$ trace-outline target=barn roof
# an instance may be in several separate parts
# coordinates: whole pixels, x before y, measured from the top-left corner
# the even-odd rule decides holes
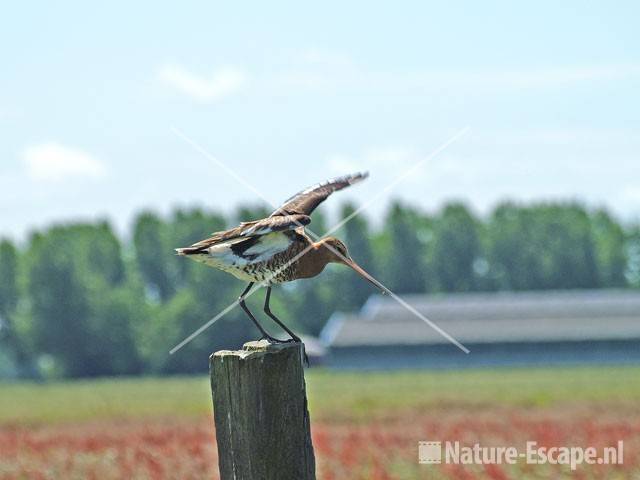
[[[433,295],[403,295],[402,298],[419,312],[462,343],[543,342],[597,340],[640,339],[640,292],[628,290],[585,290],[579,291],[512,292]],[[320,337],[329,345],[336,347],[353,346],[382,345],[443,344],[450,343],[426,323],[393,299],[377,295],[369,299],[358,314],[346,314],[338,312],[331,317]]]

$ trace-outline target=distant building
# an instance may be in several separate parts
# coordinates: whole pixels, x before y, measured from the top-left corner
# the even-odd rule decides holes
[[[319,338],[312,336],[305,335],[301,335],[301,340],[303,341],[308,359],[311,366],[318,366],[322,365],[326,362],[327,350],[324,344]]]
[[[401,297],[420,313],[467,347],[472,352],[464,353],[413,313],[391,298],[376,295],[369,299],[358,314],[335,313],[322,331],[321,338],[329,350],[325,363],[331,367],[361,369],[436,368],[565,364],[640,364],[640,292],[628,290],[590,290],[586,291],[557,291],[428,295],[406,295]]]

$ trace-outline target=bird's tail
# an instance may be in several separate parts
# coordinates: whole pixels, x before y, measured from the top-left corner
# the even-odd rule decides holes
[[[175,248],[176,255],[181,256],[190,255],[200,253],[202,253],[202,248],[192,247],[185,247],[183,248]]]

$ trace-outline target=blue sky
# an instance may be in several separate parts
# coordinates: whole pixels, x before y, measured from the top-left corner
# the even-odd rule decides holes
[[[637,28],[640,8],[636,2],[597,3],[579,2],[391,2],[375,5],[370,2],[325,2],[315,5],[287,2],[255,3],[183,2],[179,5],[118,1],[99,6],[76,2],[17,2],[5,7],[0,22],[0,131],[0,234],[21,239],[28,230],[63,220],[108,217],[125,233],[134,212],[144,207],[166,212],[176,205],[207,205],[227,212],[239,203],[258,198],[176,134],[175,128],[233,169],[275,204],[306,185],[353,170],[369,170],[372,178],[330,202],[335,206],[347,198],[363,203],[467,125],[470,131],[366,210],[372,219],[381,216],[390,198],[399,197],[430,211],[449,199],[463,199],[481,214],[501,199],[579,199],[591,205],[605,205],[624,220],[640,218],[640,35]]]

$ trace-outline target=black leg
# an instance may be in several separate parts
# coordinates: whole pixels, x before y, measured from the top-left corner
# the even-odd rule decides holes
[[[264,307],[264,312],[273,320],[283,329],[289,334],[294,341],[301,343],[301,339],[297,336],[285,325],[270,311],[270,306],[269,306],[271,291],[270,285],[266,290],[265,302]]]
[[[290,335],[293,341],[301,344],[302,348],[303,362],[304,360],[305,365],[309,366],[308,358],[305,349],[304,344],[298,336],[296,335],[282,322],[271,312],[269,304],[270,303],[271,287],[272,286],[268,286],[266,292],[264,308],[264,312],[282,328]]]
[[[244,311],[253,322],[260,331],[262,335],[262,339],[267,339],[272,342],[277,343],[281,342],[281,341],[273,337],[264,329],[253,315],[248,308],[245,303],[245,296],[250,290],[254,283],[255,282],[251,282],[241,294],[238,299],[239,304]]]

